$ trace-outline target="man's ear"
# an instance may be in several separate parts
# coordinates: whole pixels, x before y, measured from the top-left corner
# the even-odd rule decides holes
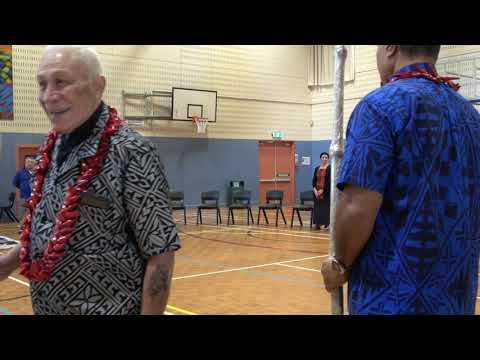
[[[94,81],[95,90],[97,97],[102,98],[104,90],[105,90],[106,82],[106,80],[104,76],[98,75]]]
[[[397,45],[386,45],[386,49],[385,47],[387,57],[390,58],[391,58],[397,55],[399,51],[399,46]]]

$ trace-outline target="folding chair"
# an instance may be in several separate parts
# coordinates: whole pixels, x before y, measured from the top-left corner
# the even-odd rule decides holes
[[[250,217],[254,225],[253,214],[251,208],[251,191],[243,191],[236,194],[233,194],[232,199],[232,203],[227,210],[229,211],[228,216],[227,225],[230,225],[230,214],[232,219],[232,224],[235,224],[234,215],[233,210],[242,209],[247,209],[247,224],[250,225]]]
[[[11,192],[8,197],[8,201],[6,202],[0,202],[0,220],[2,219],[3,215],[3,213],[5,213],[9,219],[15,222],[19,222],[12,209],[15,201],[15,196],[16,198],[15,192]]]
[[[265,219],[266,223],[269,224],[267,216],[265,210],[276,210],[276,226],[278,226],[278,216],[279,212],[281,213],[284,223],[287,224],[282,208],[283,198],[283,191],[279,190],[271,190],[266,192],[266,204],[259,206],[257,221],[257,225],[259,224],[260,216],[260,211],[262,211]]]
[[[309,211],[310,213],[310,228],[312,227],[313,219],[314,196],[314,194],[312,190],[308,190],[310,191],[305,191],[300,193],[300,204],[297,204],[293,206],[292,212],[291,223],[291,227],[293,227],[294,216],[296,212],[300,223],[301,227],[303,224],[300,214],[301,211]]]
[[[200,224],[203,224],[202,217],[202,210],[211,210],[216,209],[216,223],[218,226],[219,220],[222,224],[219,203],[219,191],[209,191],[201,193],[201,204],[197,208],[197,226],[200,218]]]
[[[172,211],[173,210],[183,210],[184,216],[184,224],[187,224],[186,215],[186,208],[184,204],[184,192],[182,191],[172,191],[168,194],[171,206]]]

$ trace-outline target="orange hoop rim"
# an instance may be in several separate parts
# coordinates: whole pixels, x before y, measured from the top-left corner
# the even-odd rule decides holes
[[[207,121],[208,123],[208,117],[202,117],[196,116],[192,116],[192,121],[196,123],[198,121]]]
[[[209,124],[208,118],[204,117],[194,116],[192,116],[192,120],[195,125],[196,125],[197,129],[197,133],[201,134],[206,133],[208,122]]]

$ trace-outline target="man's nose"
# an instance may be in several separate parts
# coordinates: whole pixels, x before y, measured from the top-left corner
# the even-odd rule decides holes
[[[40,98],[40,100],[43,102],[53,102],[59,99],[59,92],[55,89],[49,86],[45,88],[45,90],[41,93]]]

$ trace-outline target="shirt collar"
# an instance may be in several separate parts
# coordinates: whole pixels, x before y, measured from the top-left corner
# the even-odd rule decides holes
[[[101,114],[104,106],[103,100],[92,115],[80,126],[71,133],[62,137],[62,147],[68,148],[72,148],[80,143],[85,140],[93,134]]]
[[[405,66],[401,68],[390,77],[393,77],[399,74],[408,72],[417,71],[426,71],[432,74],[433,75],[437,75],[437,72],[434,64],[430,63],[414,63]]]
[[[109,111],[107,106],[102,102],[89,119],[66,138],[62,135],[55,158],[56,158],[56,162],[61,174],[76,166],[80,160],[95,155],[100,139],[100,135],[105,126],[109,116]]]

